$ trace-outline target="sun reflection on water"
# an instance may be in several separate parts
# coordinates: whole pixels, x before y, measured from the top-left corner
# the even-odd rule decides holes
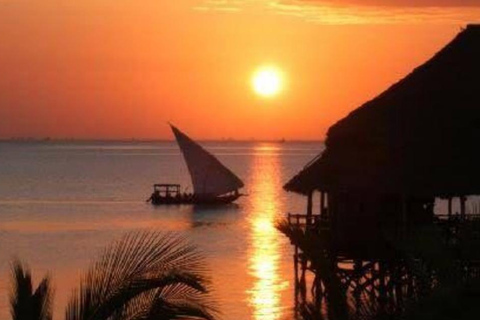
[[[278,319],[282,316],[281,293],[288,286],[288,282],[281,278],[279,274],[280,244],[278,240],[279,235],[274,226],[276,215],[281,211],[279,196],[281,189],[281,181],[278,155],[269,153],[262,156],[262,150],[270,150],[269,145],[260,145],[254,149],[259,152],[252,167],[252,208],[249,223],[251,238],[251,247],[249,251],[249,270],[254,279],[254,286],[248,291],[249,303],[254,307],[254,317],[258,320],[269,320]]]

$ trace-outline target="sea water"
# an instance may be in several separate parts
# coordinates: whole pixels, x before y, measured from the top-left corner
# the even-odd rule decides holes
[[[0,142],[0,319],[9,319],[8,293],[10,286],[10,264],[16,258],[27,263],[32,270],[35,283],[48,272],[53,280],[55,290],[54,319],[61,319],[73,289],[77,287],[82,274],[100,254],[105,246],[130,231],[153,230],[180,233],[197,245],[206,258],[212,282],[213,296],[224,319],[288,319],[293,307],[293,252],[288,240],[275,229],[275,223],[289,212],[305,213],[306,198],[283,191],[282,186],[310,160],[323,150],[323,144],[318,142],[202,142],[205,147],[244,181],[245,187],[241,192],[249,194],[232,205],[219,207],[175,206],[153,206],[145,202],[151,193],[153,183],[179,183],[191,193],[189,174],[180,152],[175,142]]]

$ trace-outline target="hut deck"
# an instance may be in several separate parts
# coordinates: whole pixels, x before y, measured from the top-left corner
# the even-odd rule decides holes
[[[355,310],[361,310],[364,302],[369,300],[380,309],[390,312],[402,312],[405,308],[405,302],[420,295],[420,290],[424,279],[418,278],[416,273],[410,269],[410,264],[401,256],[396,256],[391,247],[385,246],[385,241],[369,241],[360,242],[359,246],[354,242],[348,242],[339,247],[337,242],[340,238],[318,237],[320,233],[329,234],[332,230],[330,223],[326,216],[288,213],[287,221],[290,228],[302,230],[301,236],[295,233],[288,235],[294,248],[293,262],[294,268],[295,309],[297,313],[308,301],[312,302],[320,314],[333,305],[327,302],[329,295],[336,292],[336,287],[332,285],[332,279],[338,280],[339,288],[345,293]],[[462,235],[460,231],[464,226],[479,225],[475,222],[480,221],[480,214],[467,214],[463,215],[436,215],[431,225],[440,227],[443,231],[444,243],[451,247],[455,247]],[[480,261],[477,254],[473,256],[464,256],[461,262],[464,278],[477,277],[480,272]],[[302,246],[313,241],[330,241],[325,239],[334,240],[327,246],[319,244],[320,250],[316,251],[313,246],[307,245],[304,252]],[[434,281],[425,287],[431,289],[435,287]],[[480,238],[480,233],[476,232],[475,239]],[[432,272],[432,280],[436,276]],[[415,258],[415,262],[421,261]]]
[[[288,224],[293,227],[297,227],[305,229],[308,225],[309,229],[315,229],[319,227],[322,229],[329,229],[329,220],[321,215],[315,214],[310,215],[306,214],[298,214],[288,213],[287,218]],[[438,214],[440,215],[435,215],[435,219],[433,220],[433,224],[439,224],[441,225],[446,223],[459,224],[466,222],[473,221],[480,221],[480,214],[469,214],[463,215],[457,214],[453,215],[443,214]]]

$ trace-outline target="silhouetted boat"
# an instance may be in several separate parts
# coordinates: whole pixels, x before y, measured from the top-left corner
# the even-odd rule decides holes
[[[192,194],[182,193],[179,184],[154,184],[154,191],[148,201],[155,205],[168,204],[225,204],[230,203],[236,200],[242,195],[238,190],[245,185],[233,172],[226,167],[215,157],[181,131],[172,125],[170,125],[186,162],[191,178],[194,192]]]

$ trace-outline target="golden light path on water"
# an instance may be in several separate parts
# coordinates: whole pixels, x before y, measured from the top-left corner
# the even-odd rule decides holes
[[[249,303],[253,306],[255,320],[270,320],[282,318],[281,292],[288,287],[288,282],[280,278],[279,272],[280,246],[278,239],[279,235],[275,228],[275,220],[281,209],[278,194],[281,190],[281,184],[279,162],[278,156],[270,146],[262,144],[255,148],[257,155],[254,159],[255,163],[251,166],[253,171],[252,175],[252,209],[249,218],[249,225],[251,237],[251,246],[249,254],[249,272],[254,278],[254,286],[249,292]]]

